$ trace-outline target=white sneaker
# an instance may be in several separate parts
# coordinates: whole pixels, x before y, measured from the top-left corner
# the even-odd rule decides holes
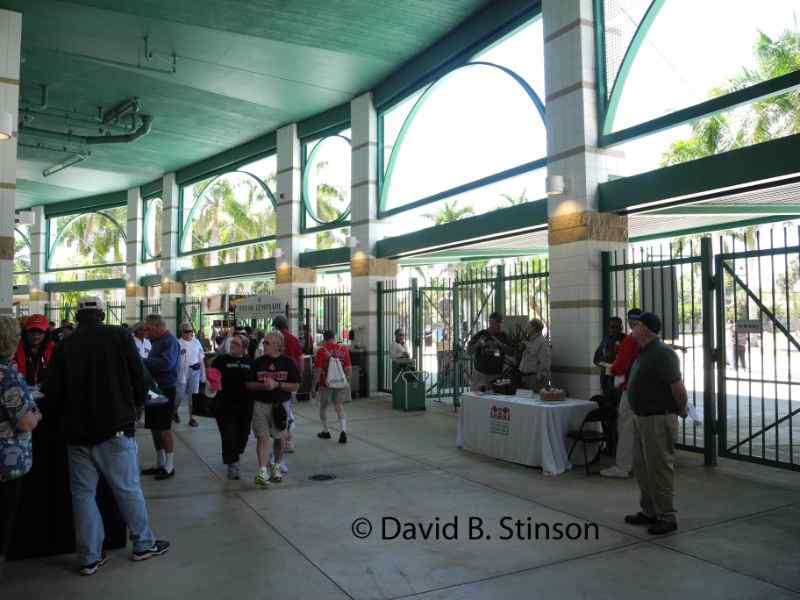
[[[601,476],[611,478],[617,478],[626,479],[630,477],[630,474],[616,466],[611,467],[606,469],[601,470],[600,473]]]
[[[282,482],[283,479],[280,468],[278,465],[273,465],[272,470],[272,474],[271,481],[276,482]]]

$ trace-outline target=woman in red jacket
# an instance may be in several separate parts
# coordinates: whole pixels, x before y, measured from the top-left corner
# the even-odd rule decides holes
[[[49,323],[46,316],[39,314],[33,314],[25,322],[23,334],[13,358],[19,372],[25,379],[28,385],[38,387],[41,383],[55,347],[55,343],[49,338]]]

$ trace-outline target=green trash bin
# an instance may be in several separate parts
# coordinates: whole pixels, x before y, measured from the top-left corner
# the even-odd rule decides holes
[[[415,411],[426,410],[425,397],[426,399],[426,387],[425,383],[426,373],[418,371],[401,371],[394,383],[393,387],[393,408],[397,410],[406,411]],[[394,404],[395,396],[397,399],[397,405]]]
[[[392,406],[394,410],[402,410],[402,399],[400,386],[398,380],[399,375],[403,372],[408,371],[415,371],[417,367],[414,360],[402,358],[403,359],[393,359],[391,372]]]

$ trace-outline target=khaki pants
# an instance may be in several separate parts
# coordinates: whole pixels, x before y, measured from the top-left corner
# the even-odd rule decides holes
[[[675,442],[678,426],[678,417],[674,414],[663,415],[643,416],[633,415],[633,468],[640,490],[640,507],[645,515],[668,521],[676,521],[676,511],[674,505],[674,478]]]

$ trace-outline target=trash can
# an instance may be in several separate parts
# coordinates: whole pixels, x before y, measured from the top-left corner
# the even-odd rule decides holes
[[[419,371],[401,371],[393,383],[393,409],[407,412],[425,410],[426,384],[425,386],[426,373]]]
[[[391,378],[392,400],[392,405],[393,409],[400,410],[402,399],[400,396],[400,387],[398,381],[398,376],[405,371],[416,371],[416,362],[412,359],[408,359],[402,358],[400,359],[393,359],[391,362]]]

